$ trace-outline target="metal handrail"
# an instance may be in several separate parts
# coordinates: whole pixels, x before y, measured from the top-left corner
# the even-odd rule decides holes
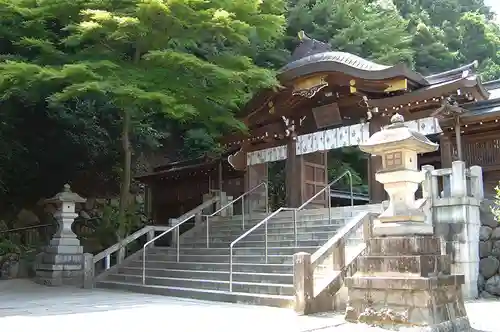
[[[235,199],[223,206],[221,208],[209,215],[203,215],[206,219],[206,247],[209,248],[209,235],[210,231],[209,222],[209,218],[214,216],[226,208],[233,205],[237,201],[241,199],[242,201],[242,230],[246,229],[245,228],[245,207],[244,209],[245,202],[244,200],[245,196],[253,192],[262,186],[264,186],[265,190],[265,198],[266,214],[270,213],[269,212],[268,195],[268,186],[267,182],[263,182],[258,185],[250,189]]]
[[[268,221],[279,213],[283,211],[287,211],[296,210],[293,208],[288,208],[282,207],[272,213],[264,219],[240,236],[230,244],[230,256],[229,269],[230,267],[229,276],[230,280],[229,281],[230,292],[232,292],[233,267],[232,265],[233,259],[233,249],[234,245],[258,228],[263,224],[265,225],[265,262],[267,263],[268,259],[267,248],[267,236],[268,232],[267,223]]]
[[[146,247],[158,239],[162,237],[172,231],[179,228],[181,225],[188,221],[196,216],[196,213],[190,215],[186,217],[180,222],[163,232],[159,235],[150,240],[144,244],[143,249],[143,258],[142,279],[144,285],[146,277],[145,275],[146,267]],[[179,237],[180,233],[178,230],[176,233],[176,238],[177,250],[176,252],[177,262],[179,262],[180,250]]]
[[[295,248],[297,245],[297,213],[301,210],[316,198],[322,193],[336,183],[341,179],[347,175],[350,181],[351,205],[352,207],[354,205],[353,194],[352,176],[351,172],[347,170],[331,182],[321,190],[309,199],[298,208],[286,208],[282,207],[277,210],[258,223],[250,229],[235,240],[230,244],[229,281],[229,291],[232,292],[233,266],[233,249],[234,245],[258,228],[263,224],[265,225],[265,262],[267,265],[268,259],[268,245],[267,241],[268,235],[268,231],[267,222],[279,213],[283,211],[293,211],[294,237],[294,242]],[[331,200],[328,194],[328,202],[329,222],[331,222]]]
[[[325,191],[328,190],[328,208],[329,222],[331,222],[331,201],[330,192],[331,186],[339,181],[346,176],[348,176],[350,186],[351,206],[354,206],[353,184],[352,177],[352,173],[348,170],[347,170],[332,181],[326,186],[321,190],[310,198],[294,211],[294,223],[295,243],[296,246],[297,242],[297,229],[296,225],[297,213],[303,209]]]

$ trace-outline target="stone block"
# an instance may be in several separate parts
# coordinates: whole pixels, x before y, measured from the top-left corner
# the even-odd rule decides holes
[[[369,248],[368,255],[360,258],[358,271],[354,276],[345,278],[345,284],[348,289],[348,308],[346,312],[346,319],[354,321],[362,321],[375,325],[385,327],[403,326],[426,327],[438,328],[444,326],[456,326],[469,323],[467,317],[463,300],[462,287],[466,281],[465,275],[451,274],[453,269],[461,268],[472,269],[474,264],[470,262],[452,267],[450,257],[440,254],[441,244],[438,237],[428,236],[418,237],[406,236],[402,237],[373,238],[369,240]],[[462,251],[469,253],[459,242],[455,241]],[[399,250],[405,254],[394,255]],[[474,289],[477,295],[477,286]],[[467,271],[470,275],[475,273]],[[477,279],[473,284],[477,285]]]
[[[61,253],[66,254],[72,254],[76,255],[79,254],[83,254],[83,247],[79,245],[77,246],[63,246],[65,247],[57,246],[48,246],[44,249],[44,253],[51,254],[57,254]]]
[[[83,262],[83,255],[81,254],[45,254],[42,259],[42,262],[46,264],[61,265],[76,265],[80,266]]]
[[[389,255],[393,256],[400,255],[415,255],[440,254],[440,242],[438,238],[433,236],[419,236],[415,237],[399,237],[383,238],[381,237],[368,239],[368,255]]]
[[[297,253],[293,255],[293,265],[294,277],[293,277],[295,292],[295,311],[300,314],[309,314],[312,309],[311,306],[311,301],[314,297],[313,284],[314,283],[311,262],[311,254],[301,252],[303,253]]]
[[[376,275],[380,272],[386,275],[393,274],[403,273],[409,276],[419,276],[426,277],[430,275],[436,275],[441,272],[446,274],[450,273],[451,265],[449,257],[445,255],[412,255],[410,256],[404,255],[398,256],[365,256],[359,258],[359,272],[366,274],[372,274]]]
[[[487,226],[481,226],[481,227],[479,230],[479,240],[484,241],[489,240],[493,231],[493,230],[491,227]]]
[[[490,241],[480,241],[479,244],[479,257],[482,258],[490,256],[492,253],[492,242]]]
[[[83,268],[83,288],[87,289],[91,289],[94,288],[95,268],[93,257],[93,255],[89,253],[85,253],[84,255]]]
[[[373,236],[377,237],[388,236],[393,237],[397,237],[409,235],[417,236],[428,235],[433,235],[434,229],[432,225],[422,222],[405,221],[403,222],[379,222],[375,220],[373,228]]]
[[[483,258],[479,263],[479,270],[481,274],[484,278],[488,279],[492,277],[497,273],[500,266],[500,261],[495,257],[490,256],[490,257]]]

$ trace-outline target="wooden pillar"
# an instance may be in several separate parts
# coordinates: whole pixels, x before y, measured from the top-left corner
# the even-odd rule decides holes
[[[268,166],[267,162],[266,163],[248,166],[247,171],[245,175],[245,186],[244,190],[246,192],[259,185],[263,182],[268,182]],[[245,197],[245,207],[246,211],[255,212],[253,211],[264,212],[266,209],[266,204],[265,199],[266,195],[265,191],[265,187],[261,186],[261,187]]]
[[[441,135],[440,138],[440,143],[441,163],[441,168],[451,168],[453,159],[452,150],[453,146],[451,141],[451,137],[448,135]]]
[[[303,156],[303,180],[301,184],[302,188],[302,203],[308,200],[322,190],[328,185],[327,156],[327,152],[320,151],[308,154]],[[314,199],[306,208],[310,209],[315,208],[323,208],[328,207],[329,190],[325,190],[323,194]]]
[[[287,144],[286,174],[285,180],[286,194],[286,199],[287,207],[295,208],[301,206],[303,199],[303,192],[302,188],[304,184],[303,165],[303,157],[296,154],[296,146],[297,144],[296,137],[290,137]]]
[[[375,173],[382,168],[382,160],[380,156],[370,156],[368,160],[368,175],[369,195],[371,203],[380,203],[385,200],[386,194],[382,184],[375,180]],[[370,136],[379,131],[388,123],[388,117],[383,117],[379,114],[375,114],[369,123],[369,130]]]

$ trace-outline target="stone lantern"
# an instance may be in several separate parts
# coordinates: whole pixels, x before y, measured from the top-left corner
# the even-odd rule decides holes
[[[76,203],[83,203],[87,201],[72,191],[67,183],[61,192],[57,194],[53,197],[44,201],[47,204],[54,204],[57,209],[54,216],[58,224],[57,230],[50,242],[43,252],[37,257],[36,268],[36,276],[35,281],[42,284],[52,286],[57,286],[65,284],[80,284],[82,280],[83,249],[76,235],[72,230],[72,226],[75,219],[78,215],[75,211]]]
[[[436,151],[439,146],[420,133],[411,130],[405,126],[403,116],[396,114],[391,118],[391,124],[373,135],[363,144],[359,146],[362,151],[382,157],[382,169],[378,171],[375,176],[376,180],[382,184],[389,197],[389,207],[376,219],[374,227],[374,235],[383,235],[426,234],[430,235],[434,232],[432,225],[424,223],[425,215],[418,207],[415,198],[415,193],[424,179],[424,175],[418,168],[418,154]]]
[[[384,167],[376,173],[376,180],[382,183],[389,196],[389,207],[374,221],[373,232],[368,240],[364,254],[358,257],[357,272],[352,276],[346,277],[344,281],[348,291],[348,303],[346,311],[346,319],[355,322],[362,322],[377,326],[396,328],[409,328],[414,327],[413,331],[470,331],[470,326],[462,295],[461,288],[465,281],[464,276],[451,274],[451,262],[449,257],[441,253],[441,239],[434,235],[432,221],[426,224],[423,208],[416,206],[415,193],[424,176],[418,171],[417,154],[438,150],[438,145],[431,142],[424,136],[407,128],[401,115],[397,114],[391,118],[391,124],[375,134],[364,144],[360,145],[361,150],[382,157]]]

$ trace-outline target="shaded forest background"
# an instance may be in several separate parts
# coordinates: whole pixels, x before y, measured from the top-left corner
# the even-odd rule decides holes
[[[121,196],[118,219],[123,217],[127,209],[125,198],[131,190],[131,176],[148,168],[152,160],[175,160],[194,157],[207,152],[220,152],[216,138],[233,128],[245,129],[235,118],[240,107],[259,89],[276,85],[275,71],[286,63],[297,43],[297,33],[302,29],[311,37],[331,44],[334,50],[345,51],[385,64],[405,63],[423,74],[444,71],[477,60],[483,81],[500,78],[500,27],[494,23],[494,15],[482,0],[288,0],[207,0],[0,0],[0,187],[0,215],[7,219],[24,207],[58,191],[66,181],[83,196]],[[332,158],[330,171],[335,174],[349,167],[357,172],[358,185],[363,182],[358,167],[359,153],[346,153]]]

